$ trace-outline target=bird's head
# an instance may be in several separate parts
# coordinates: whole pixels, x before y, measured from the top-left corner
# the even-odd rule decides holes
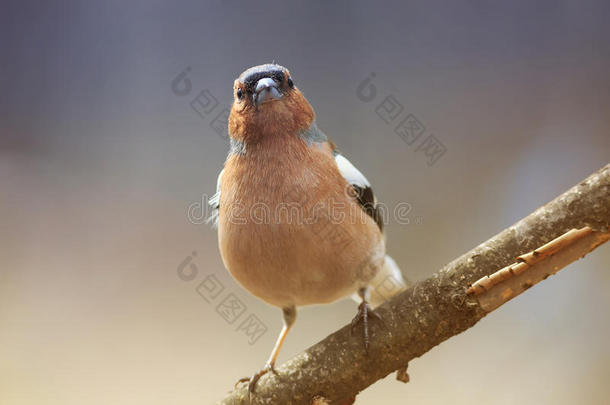
[[[229,119],[229,134],[235,139],[242,141],[249,141],[259,139],[266,136],[274,136],[295,134],[299,131],[309,127],[313,121],[314,117],[313,109],[303,95],[295,85],[288,69],[276,64],[264,64],[247,69],[235,80],[233,90],[234,100]]]

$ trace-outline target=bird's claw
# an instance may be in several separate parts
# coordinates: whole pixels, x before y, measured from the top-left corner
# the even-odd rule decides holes
[[[234,387],[237,388],[238,385],[245,382],[248,382],[248,386],[247,391],[250,403],[252,402],[252,398],[255,392],[256,385],[258,381],[261,377],[269,372],[271,372],[277,376],[277,372],[272,364],[267,363],[263,369],[254,374],[250,377],[245,377],[240,379],[236,382]]]
[[[351,322],[351,333],[353,336],[355,328],[361,321],[363,324],[363,337],[365,349],[366,353],[368,354],[369,345],[370,341],[369,337],[368,320],[372,317],[380,321],[384,327],[386,327],[385,322],[381,316],[372,310],[368,303],[363,301],[358,308],[358,312]]]

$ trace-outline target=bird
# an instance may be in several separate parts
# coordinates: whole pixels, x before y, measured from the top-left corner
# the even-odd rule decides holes
[[[253,66],[240,74],[233,84],[233,101],[228,120],[230,147],[224,166],[218,177],[216,194],[209,200],[212,212],[210,219],[217,227],[219,250],[225,267],[237,282],[256,297],[282,310],[283,324],[275,345],[264,367],[250,377],[240,379],[237,384],[248,381],[248,393],[251,400],[259,378],[270,371],[276,373],[274,366],[283,343],[296,319],[296,307],[330,303],[350,295],[361,303],[351,325],[353,331],[362,322],[364,347],[368,354],[369,342],[369,322],[372,318],[381,319],[372,309],[391,296],[405,289],[407,285],[396,262],[386,254],[383,213],[368,180],[337,148],[335,144],[318,128],[313,108],[296,85],[288,69],[275,63]]]

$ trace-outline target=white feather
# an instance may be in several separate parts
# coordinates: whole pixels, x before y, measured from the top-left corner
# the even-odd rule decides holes
[[[219,208],[220,196],[221,178],[224,171],[224,167],[218,175],[216,192],[213,196],[208,199],[208,203],[212,210],[210,215],[207,220],[207,224],[211,222],[215,225],[217,225],[218,217],[218,210]]]
[[[370,187],[370,184],[364,175],[347,159],[339,154],[334,157],[338,167],[338,168],[342,176],[351,184],[363,188]]]
[[[373,308],[381,304],[390,298],[405,290],[408,286],[404,279],[400,270],[397,264],[390,256],[386,255],[385,258],[384,264],[373,279],[369,283],[369,295],[367,298],[369,303]],[[352,298],[357,302],[361,302],[361,299],[357,293],[353,293]]]

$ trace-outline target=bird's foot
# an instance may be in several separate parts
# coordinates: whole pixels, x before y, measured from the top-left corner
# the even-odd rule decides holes
[[[250,377],[245,377],[238,380],[235,384],[235,389],[240,383],[248,382],[248,386],[247,393],[248,391],[249,402],[251,402],[255,391],[256,385],[259,379],[264,375],[271,371],[273,374],[277,375],[277,371],[275,369],[273,364],[267,363],[263,369],[254,374]]]
[[[383,319],[380,315],[373,311],[366,301],[363,301],[358,308],[358,312],[351,322],[351,330],[352,336],[357,325],[361,322],[363,323],[363,339],[366,353],[368,354],[370,340],[369,337],[369,319],[372,317],[380,321],[385,327],[385,323]]]

